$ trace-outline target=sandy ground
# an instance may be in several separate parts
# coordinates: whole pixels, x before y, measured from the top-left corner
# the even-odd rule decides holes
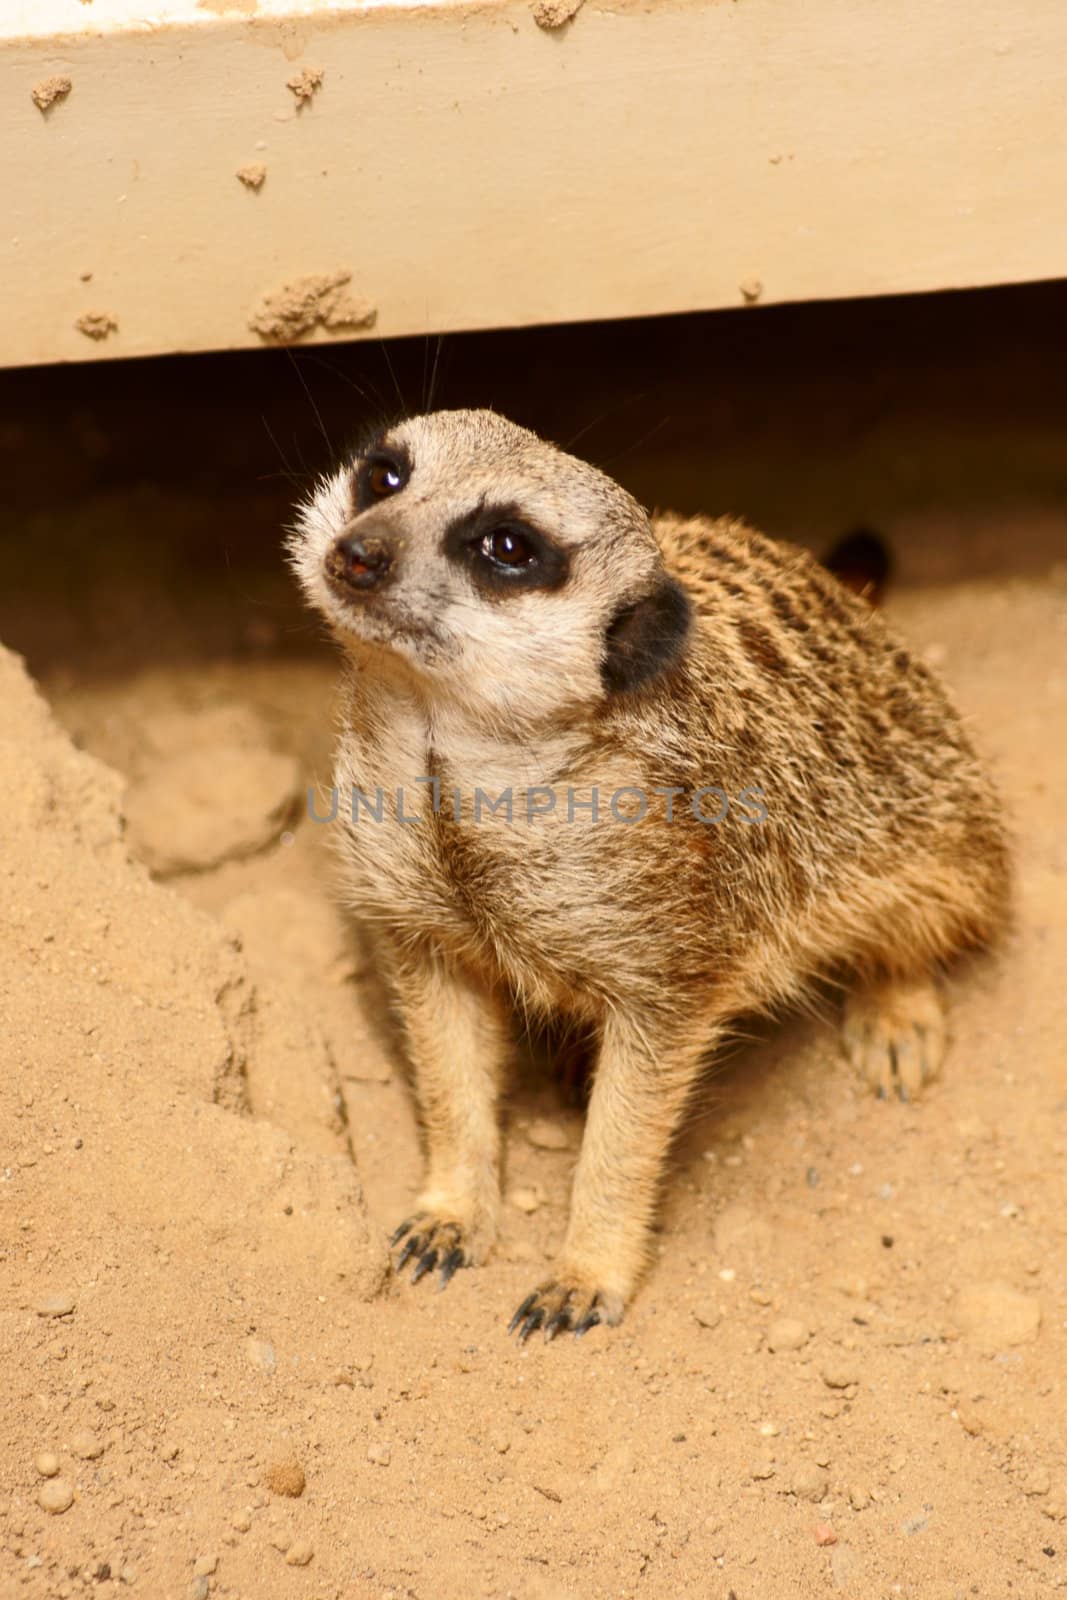
[[[944,1078],[921,1105],[879,1104],[862,1091],[839,1053],[833,1013],[763,1028],[708,1080],[671,1165],[656,1264],[621,1329],[521,1348],[505,1336],[506,1319],[560,1238],[582,1118],[531,1062],[509,1097],[504,1237],[491,1262],[442,1293],[389,1276],[383,1241],[416,1192],[420,1151],[411,1101],[357,934],[332,907],[327,832],[303,815],[302,791],[328,774],[335,663],[280,572],[276,534],[290,487],[260,476],[262,437],[239,420],[257,409],[266,366],[177,362],[121,369],[92,403],[85,373],[7,378],[0,441],[11,509],[0,545],[0,639],[26,655],[52,710],[11,655],[0,656],[0,983],[5,1069],[0,1079],[0,1381],[0,1593],[23,1596],[253,1597],[269,1600],[627,1597],[1025,1597],[1067,1587],[1067,845],[1061,811],[1067,775],[1067,386],[1016,302],[978,296],[972,313],[926,306],[714,324],[715,350],[674,356],[670,393],[647,374],[689,337],[670,324],[616,335],[615,368],[588,364],[611,336],[583,331],[461,347],[451,400],[482,384],[515,402],[514,350],[526,349],[530,420],[551,425],[544,375],[568,349],[583,368],[589,414],[625,368],[640,417],[613,424],[626,480],[658,503],[738,510],[817,544],[859,515],[887,526],[899,563],[890,619],[947,677],[1008,802],[1018,842],[1018,919],[1000,950],[950,975],[953,1043]],[[314,458],[319,425],[302,399],[271,436]],[[358,395],[314,394],[330,437]],[[716,396],[704,401],[697,361],[718,357]],[[957,367],[950,384],[930,347],[939,327]],[[965,316],[984,330],[1005,330],[976,356]],[[346,385],[382,371],[380,354],[346,370]],[[824,348],[828,371],[812,380],[802,351]],[[734,329],[759,326],[742,359]],[[828,442],[848,417],[847,451]]]

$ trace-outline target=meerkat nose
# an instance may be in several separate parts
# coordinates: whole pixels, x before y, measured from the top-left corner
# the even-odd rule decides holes
[[[384,542],[371,536],[361,537],[351,532],[338,540],[326,557],[325,566],[328,577],[335,582],[355,590],[368,590],[379,586],[386,577],[392,564],[392,555]]]

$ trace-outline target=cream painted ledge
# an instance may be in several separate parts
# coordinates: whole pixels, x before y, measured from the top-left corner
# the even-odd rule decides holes
[[[587,0],[568,26],[540,28],[528,0],[426,0],[405,4],[325,0],[0,0],[1,364],[261,345],[251,321],[263,297],[306,275],[351,274],[348,284],[306,305],[326,315],[306,338],[382,336],[832,297],[1067,276],[1067,3],[1063,0],[814,0]],[[374,323],[357,330],[346,296],[375,308]],[[56,78],[71,86],[44,111],[35,102]],[[287,83],[306,68],[313,70],[302,102]],[[258,190],[238,180],[239,168],[266,169]]]

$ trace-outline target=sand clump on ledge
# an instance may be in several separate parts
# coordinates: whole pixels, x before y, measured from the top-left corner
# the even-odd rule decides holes
[[[342,332],[373,326],[378,312],[371,302],[352,294],[350,287],[352,276],[350,271],[340,270],[330,273],[306,274],[288,281],[261,297],[248,319],[248,326],[267,342],[281,344],[294,342],[322,328],[329,332]]]

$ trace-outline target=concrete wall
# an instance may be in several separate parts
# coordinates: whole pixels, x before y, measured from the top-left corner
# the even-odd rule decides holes
[[[0,20],[0,364],[255,345],[275,339],[383,336],[1067,276],[1067,4],[1062,0],[936,0],[590,0],[561,28],[539,26],[530,0],[381,4],[336,0],[6,0]]]

